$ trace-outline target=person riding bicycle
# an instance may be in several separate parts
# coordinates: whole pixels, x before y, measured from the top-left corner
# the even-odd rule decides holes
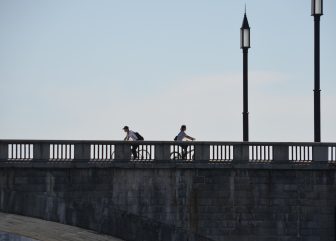
[[[192,141],[196,139],[190,136],[185,133],[186,129],[186,125],[182,125],[180,129],[180,131],[178,135],[176,136],[174,140],[179,141],[192,140]],[[184,160],[187,156],[187,151],[188,145],[186,144],[181,144],[182,150],[182,157]]]
[[[125,136],[124,141],[125,141],[134,140],[132,141],[144,140],[144,138],[137,132],[133,132],[135,131],[130,130],[128,126],[124,126],[123,129],[126,133],[126,138]],[[132,147],[131,150],[134,159],[137,159],[137,150],[139,146],[138,144],[135,144],[130,147]]]

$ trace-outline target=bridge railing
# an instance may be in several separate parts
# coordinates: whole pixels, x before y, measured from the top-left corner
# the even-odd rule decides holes
[[[0,161],[14,162],[45,161],[56,161],[69,162],[73,161],[136,162],[175,162],[188,163],[197,162],[213,164],[214,163],[229,163],[234,162],[257,163],[302,163],[323,162],[336,163],[336,143],[281,142],[201,142],[197,141],[189,142],[163,141],[136,141],[132,142],[118,141],[84,140],[86,141],[72,140],[0,140]],[[136,147],[137,158],[133,157],[131,149]]]

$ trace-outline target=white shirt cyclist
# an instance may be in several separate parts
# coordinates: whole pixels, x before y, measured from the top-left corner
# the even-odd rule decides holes
[[[134,131],[130,130],[129,131],[125,139],[127,140],[131,140],[130,139],[135,141],[138,140],[138,139]]]
[[[180,132],[177,136],[177,141],[193,140],[194,140],[196,139],[186,134],[185,131],[180,131]]]

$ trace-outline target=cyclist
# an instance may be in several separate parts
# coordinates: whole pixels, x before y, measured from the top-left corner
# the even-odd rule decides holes
[[[182,125],[180,129],[180,132],[179,133],[175,138],[176,141],[194,140],[196,139],[190,136],[185,133],[186,129],[186,125]],[[188,145],[184,144],[181,144],[182,150],[182,157],[184,160],[187,156],[187,151]]]
[[[128,126],[124,126],[123,129],[126,133],[126,138],[125,136],[124,141],[125,141],[134,140],[132,141],[144,140],[144,138],[137,132],[133,132],[135,131],[130,130]],[[137,150],[139,146],[138,144],[135,144],[130,147],[132,147],[131,150],[134,159],[137,159]]]

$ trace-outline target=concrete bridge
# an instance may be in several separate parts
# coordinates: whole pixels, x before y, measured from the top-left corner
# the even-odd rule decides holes
[[[195,241],[210,240],[227,241],[247,241],[251,240],[266,241],[294,240],[299,241],[334,241],[336,225],[336,143],[271,143],[237,142],[190,142],[186,143],[172,142],[153,142],[149,141],[135,142],[106,141],[16,140],[0,140],[0,211],[28,216],[75,226],[114,236],[125,240],[158,241],[162,240]],[[132,158],[130,149],[133,144],[139,145],[137,159]]]

